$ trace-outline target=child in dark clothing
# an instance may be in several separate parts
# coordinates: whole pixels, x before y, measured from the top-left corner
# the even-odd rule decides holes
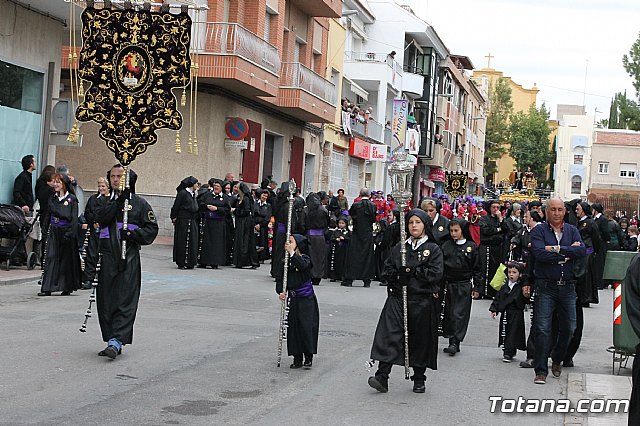
[[[351,235],[351,232],[348,228],[349,219],[344,216],[339,216],[337,223],[337,229],[326,233],[330,242],[330,247],[328,255],[328,261],[327,268],[328,276],[331,280],[331,282],[343,280],[348,246]]]
[[[507,279],[496,295],[494,300],[489,309],[493,319],[500,311],[499,339],[498,346],[502,346],[503,350],[503,361],[509,363],[516,354],[517,350],[526,350],[524,312],[524,307],[527,302],[522,290],[521,279],[523,271],[523,265],[517,262],[510,262],[507,267]]]

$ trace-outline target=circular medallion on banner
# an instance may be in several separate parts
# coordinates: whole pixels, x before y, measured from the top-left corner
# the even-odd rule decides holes
[[[248,134],[249,129],[247,121],[239,117],[233,117],[228,119],[225,125],[225,129],[226,135],[229,139],[234,140],[243,140]]]
[[[151,62],[148,52],[140,46],[132,45],[125,47],[117,54],[115,65],[116,83],[121,90],[133,94],[138,93],[146,88],[149,82],[149,78],[151,67]]]

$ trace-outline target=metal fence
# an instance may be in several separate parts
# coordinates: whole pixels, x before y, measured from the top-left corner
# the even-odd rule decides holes
[[[237,55],[277,75],[280,69],[280,60],[277,48],[250,31],[238,24],[213,22],[206,24],[206,35],[203,54]]]
[[[316,96],[330,104],[335,105],[337,99],[335,85],[302,64],[297,62],[282,63],[280,78],[280,87],[290,87],[302,89]]]

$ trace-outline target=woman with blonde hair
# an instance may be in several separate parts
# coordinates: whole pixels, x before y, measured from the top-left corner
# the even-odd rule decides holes
[[[99,207],[103,205],[105,201],[109,199],[109,184],[106,178],[102,176],[97,179],[98,188],[98,192],[89,198],[85,207],[84,214],[85,223],[82,224],[82,232],[81,234],[86,242],[84,257],[84,268],[82,280],[83,282],[82,289],[91,289],[95,276],[98,258],[99,246],[100,224],[97,222],[96,213]]]

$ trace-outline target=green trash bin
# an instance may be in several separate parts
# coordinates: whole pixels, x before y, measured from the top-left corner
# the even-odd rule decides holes
[[[635,356],[635,349],[637,344],[640,343],[640,339],[635,333],[631,325],[627,315],[624,299],[624,292],[625,276],[628,268],[631,261],[637,253],[633,252],[617,251],[608,251],[606,259],[603,277],[605,279],[614,281],[614,300],[613,335],[614,371],[616,361],[620,362],[620,366],[626,365],[629,356]]]

